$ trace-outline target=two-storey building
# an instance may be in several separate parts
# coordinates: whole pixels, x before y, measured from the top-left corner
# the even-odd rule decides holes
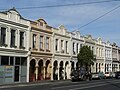
[[[83,45],[87,45],[93,52],[93,55],[97,56],[96,55],[96,40],[91,37],[93,36],[90,35],[86,35],[88,36],[84,36],[85,40],[85,44]],[[97,61],[94,61],[94,63],[91,67],[91,72],[96,72],[96,65]]]
[[[51,73],[52,71],[51,69],[52,65],[51,67],[52,63],[52,39],[51,41],[52,33],[52,27],[48,25],[46,21],[43,19],[39,19],[35,21],[30,21],[31,26],[30,39],[30,43],[29,41],[30,46],[29,65],[28,64],[29,70],[29,81],[33,81],[44,80],[48,79],[51,80],[51,75],[52,77]]]
[[[105,67],[104,71],[105,70],[104,72],[112,72],[112,46],[108,40],[106,44],[105,42],[105,64],[104,69]]]
[[[118,47],[115,42],[114,44],[113,42],[112,47],[112,71],[114,72],[119,71],[119,62],[118,51]]]
[[[27,75],[28,73],[27,68],[27,64],[29,43],[29,25],[30,25],[29,21],[25,19],[20,15],[18,11],[14,10],[16,9],[14,8],[7,11],[0,12],[0,83],[5,83],[22,82],[26,82],[27,80]]]
[[[71,68],[73,69],[77,69],[79,66],[77,58],[77,54],[79,53],[80,49],[84,44],[84,37],[80,35],[80,32],[78,31],[73,31],[75,32],[71,32],[71,53],[70,51],[71,55]]]
[[[67,30],[63,25],[61,25],[57,28],[53,28],[53,35],[52,39],[53,37],[52,41],[53,55],[52,64],[53,76],[53,80],[59,80],[66,79],[70,79],[71,66],[70,68],[71,63],[70,62],[71,58],[70,53],[71,55],[71,43],[70,34]]]
[[[105,46],[104,48],[105,45],[101,38],[98,38],[96,41],[96,45],[95,43],[96,47],[95,45],[96,49],[96,61],[95,65],[96,69],[96,72],[104,72],[104,68],[105,64],[104,59],[105,61]]]

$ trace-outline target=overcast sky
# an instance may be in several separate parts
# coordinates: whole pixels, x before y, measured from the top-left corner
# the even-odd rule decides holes
[[[87,23],[93,20],[107,12],[112,9],[120,5],[120,1],[113,1],[115,2],[110,2],[94,4],[85,5],[75,6],[62,7],[46,8],[33,9],[23,10],[18,10],[23,17],[27,19],[34,20],[38,20],[36,19],[41,18],[45,19],[48,24],[52,26],[57,27],[62,24],[69,30],[67,31],[72,31],[77,28],[78,28]],[[108,39],[111,43],[116,42],[120,47],[120,8],[117,9],[113,11],[113,12],[90,24],[85,27],[84,27],[79,30],[82,35],[86,35],[90,34],[94,37],[93,38],[101,37],[103,41],[108,41]],[[13,7],[19,8],[30,7],[36,7],[50,5],[70,4],[74,4],[86,2],[99,1],[106,1],[104,0],[0,0],[0,9],[9,9]]]

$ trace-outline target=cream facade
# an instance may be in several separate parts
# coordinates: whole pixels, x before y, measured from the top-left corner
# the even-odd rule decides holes
[[[51,26],[50,27],[44,19],[39,19],[35,21],[31,21],[26,19],[24,19],[14,8],[4,12],[0,12],[0,73],[2,73],[0,77],[1,84],[2,83],[3,83],[25,82],[43,80],[54,80],[71,79],[70,75],[72,70],[78,68],[77,54],[78,54],[81,47],[85,45],[89,46],[93,52],[93,53],[96,57],[96,62],[95,60],[94,65],[91,66],[91,72],[112,72],[119,71],[120,69],[120,47],[119,47],[115,44],[116,43],[112,44],[109,42],[103,42],[101,38],[95,39],[93,39],[91,35],[85,36],[81,36],[80,32],[78,31],[70,32],[66,29],[64,25],[60,25],[57,29]]]
[[[67,30],[62,24],[61,26],[60,26],[57,28],[53,28],[53,35],[52,39],[53,37],[52,41],[53,55],[52,64],[53,76],[53,80],[59,80],[66,79],[70,79],[71,67],[71,61],[70,63],[71,57],[71,41],[70,34]]]
[[[120,66],[119,59],[119,50],[117,45],[115,44],[117,43],[113,43],[112,46],[112,64],[113,62],[112,67],[112,71],[114,72],[119,71],[119,64]]]
[[[30,43],[29,41],[30,47],[29,64],[29,81],[47,80],[51,80],[52,76],[51,74],[52,70],[51,67],[52,69],[52,47],[51,49],[52,45],[52,27],[47,24],[45,20],[41,19],[39,19],[35,21],[31,21],[30,20],[31,24],[30,41],[31,39]]]

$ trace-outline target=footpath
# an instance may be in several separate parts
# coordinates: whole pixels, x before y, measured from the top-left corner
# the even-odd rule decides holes
[[[42,81],[28,82],[22,83],[16,82],[18,83],[10,83],[4,84],[0,84],[0,90],[2,88],[6,88],[19,87],[29,86],[40,85],[44,85],[57,84],[68,82],[70,82],[70,80],[42,80]]]

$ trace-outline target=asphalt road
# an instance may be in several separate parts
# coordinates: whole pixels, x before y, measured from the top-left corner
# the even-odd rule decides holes
[[[15,85],[5,86],[0,86],[0,90],[120,90],[120,79],[107,79],[103,80],[99,80],[85,81],[73,82],[69,81],[65,81],[51,82],[38,83],[32,84],[25,84],[17,85],[13,86]]]

